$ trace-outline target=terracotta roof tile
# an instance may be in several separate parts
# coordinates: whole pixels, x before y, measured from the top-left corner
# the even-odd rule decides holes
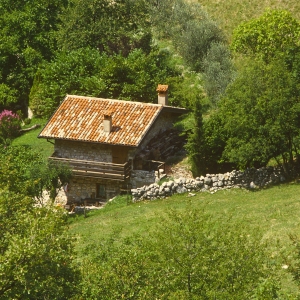
[[[145,103],[106,99],[68,95],[64,100],[53,115],[41,132],[39,137],[43,138],[64,139],[85,141],[132,146],[138,146],[149,129],[163,108],[163,106],[158,104],[147,104]],[[112,115],[112,131],[109,133],[104,132],[103,125],[104,114]]]

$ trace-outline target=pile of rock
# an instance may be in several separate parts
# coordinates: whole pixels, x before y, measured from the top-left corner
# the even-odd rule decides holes
[[[228,172],[224,174],[206,174],[206,176],[198,177],[194,179],[188,178],[180,178],[164,182],[160,185],[155,183],[131,190],[134,202],[145,200],[152,200],[169,196],[176,193],[181,193],[197,191],[215,192],[222,189],[237,188],[243,188],[252,189],[265,187],[270,185],[277,184],[286,180],[281,168],[269,167],[266,167],[258,169],[251,168],[244,171],[239,171],[233,170],[232,172]]]

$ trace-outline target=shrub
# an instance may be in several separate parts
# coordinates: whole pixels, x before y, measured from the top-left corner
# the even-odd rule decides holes
[[[0,135],[4,142],[8,139],[11,139],[17,136],[18,136],[20,127],[21,127],[21,121],[19,115],[16,114],[11,111],[7,110],[5,110],[0,113]]]

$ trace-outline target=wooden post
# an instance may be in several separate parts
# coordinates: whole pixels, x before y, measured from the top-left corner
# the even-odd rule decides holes
[[[84,218],[86,218],[86,210],[87,200],[84,200]]]

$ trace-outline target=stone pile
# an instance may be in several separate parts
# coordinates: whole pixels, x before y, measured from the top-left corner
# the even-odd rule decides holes
[[[202,176],[194,179],[186,178],[180,178],[164,182],[160,185],[156,183],[150,184],[149,186],[145,186],[131,190],[133,202],[144,200],[152,200],[160,198],[164,198],[172,195],[172,194],[196,191],[204,191],[213,193],[222,189],[237,188],[256,189],[280,183],[286,180],[284,173],[280,167],[264,167],[257,170],[253,168],[242,171],[233,170],[224,174],[206,174],[206,176]]]

